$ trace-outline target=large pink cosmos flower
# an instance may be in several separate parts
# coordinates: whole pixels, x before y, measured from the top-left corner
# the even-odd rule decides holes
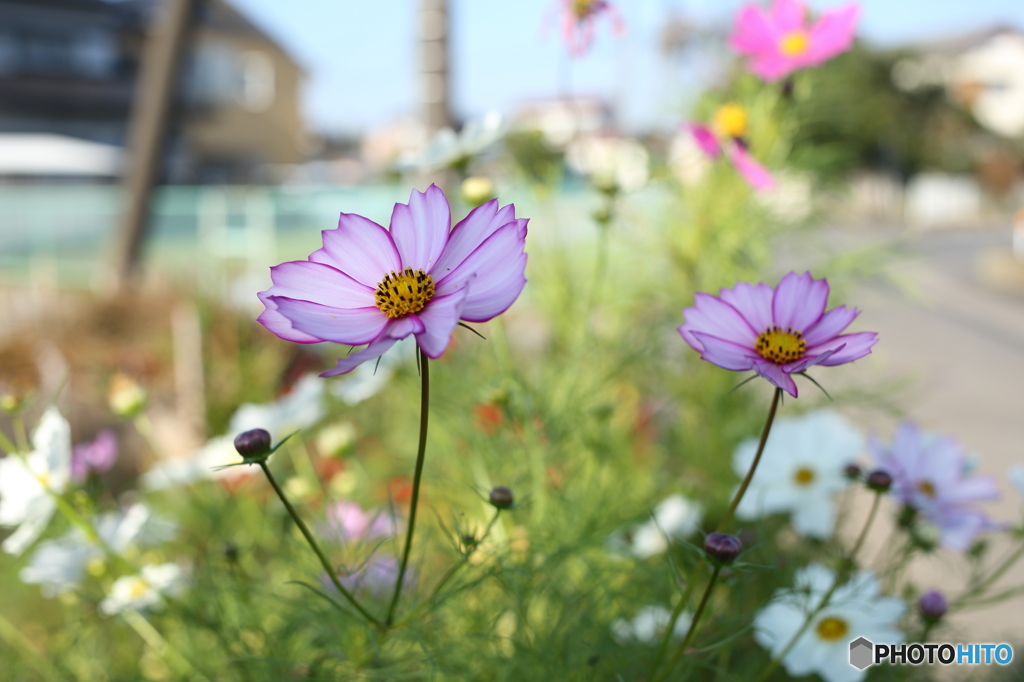
[[[748,115],[745,109],[735,104],[728,104],[719,108],[714,117],[712,126],[691,123],[686,126],[703,152],[713,160],[724,154],[750,186],[759,191],[769,191],[774,188],[775,182],[771,174],[749,154],[745,139]]]
[[[701,354],[701,358],[726,369],[737,371],[752,370],[796,398],[797,388],[791,376],[815,365],[832,366],[848,363],[866,356],[877,341],[875,332],[841,334],[860,312],[843,306],[825,312],[829,289],[827,280],[814,280],[808,272],[801,275],[791,272],[774,289],[764,284],[739,283],[733,289],[722,289],[718,297],[703,293],[696,293],[694,307],[683,310],[685,322],[678,330],[686,342]]]
[[[917,510],[928,521],[939,528],[941,544],[954,551],[965,551],[979,533],[994,526],[983,512],[975,507],[975,503],[999,499],[999,493],[995,479],[990,476],[968,476],[970,467],[967,456],[955,440],[945,437],[926,435],[913,423],[905,422],[898,427],[891,444],[886,446],[874,438],[868,443],[877,464],[893,476],[892,493],[905,505]]]
[[[413,191],[408,204],[395,204],[389,230],[363,216],[341,213],[337,229],[322,231],[323,247],[310,255],[308,261],[287,262],[271,268],[273,287],[257,295],[267,308],[257,320],[280,338],[299,343],[331,342],[368,347],[338,360],[337,365],[320,376],[344,375],[363,362],[380,356],[399,340],[414,334],[417,344],[430,359],[442,356],[459,321],[484,322],[505,311],[517,298],[525,283],[527,219],[516,219],[514,205],[499,207],[496,199],[480,205],[452,229],[449,203],[441,190],[432,184],[425,192]]]
[[[859,6],[855,3],[823,13],[817,21],[808,27],[806,20],[806,7],[798,0],[774,0],[770,13],[758,5],[747,5],[739,13],[734,30],[729,39],[730,46],[739,54],[749,57],[748,69],[766,81],[776,81],[799,69],[818,65],[847,50],[853,42],[855,26],[859,15]]]
[[[618,36],[624,32],[625,26],[621,16],[613,5],[605,0],[559,0],[560,4],[559,10],[562,38],[571,55],[578,57],[584,56],[591,46],[595,38],[597,19],[603,14],[607,14],[612,23],[613,32]]]

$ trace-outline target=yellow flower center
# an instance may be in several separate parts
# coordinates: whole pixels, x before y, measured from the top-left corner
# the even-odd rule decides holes
[[[138,600],[146,593],[149,587],[147,583],[142,578],[134,577],[132,580],[129,590],[129,595],[132,600]]]
[[[422,270],[414,270],[409,267],[400,273],[390,272],[378,285],[376,291],[376,305],[388,318],[396,318],[421,311],[436,293],[433,278]]]
[[[784,56],[795,57],[804,54],[809,48],[810,42],[807,33],[798,29],[784,35],[780,43],[780,49]]]
[[[49,489],[51,486],[51,478],[48,472],[41,472],[36,475],[37,479],[44,488]]]
[[[758,335],[755,345],[755,349],[762,357],[778,364],[783,364],[800,359],[806,350],[806,342],[803,338],[801,332],[788,327],[784,330],[776,325]]]
[[[833,642],[842,638],[849,630],[849,626],[846,621],[836,617],[831,616],[824,619],[819,622],[816,629],[817,633],[820,638],[829,642]]]
[[[584,19],[592,13],[598,3],[598,0],[574,0],[572,6],[572,12],[578,20]]]
[[[811,483],[815,480],[816,476],[815,472],[811,469],[804,467],[800,467],[794,474],[794,480],[798,485],[803,486],[809,485]]]
[[[747,133],[748,119],[748,115],[746,111],[742,106],[735,104],[726,104],[718,109],[714,116],[714,126],[721,135],[734,138],[742,137]]]
[[[928,497],[933,498],[936,496],[937,492],[935,486],[931,482],[927,481],[922,481],[917,484],[917,489]]]

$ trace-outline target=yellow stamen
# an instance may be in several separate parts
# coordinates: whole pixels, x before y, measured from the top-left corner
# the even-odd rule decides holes
[[[798,29],[784,35],[780,43],[780,49],[784,56],[795,57],[804,54],[809,48],[810,42],[807,33]]]
[[[807,346],[801,332],[788,327],[784,330],[777,326],[773,326],[758,335],[755,345],[755,349],[762,357],[778,364],[783,364],[797,360],[803,357]]]
[[[937,493],[935,486],[931,482],[927,481],[922,481],[917,484],[917,489],[926,495],[931,498],[935,497]]]
[[[376,305],[388,318],[396,318],[421,311],[436,293],[433,278],[422,270],[415,270],[407,268],[400,273],[390,272],[378,285],[376,291]]]
[[[811,469],[804,467],[797,470],[794,474],[794,479],[797,484],[803,486],[809,485],[811,483],[815,480],[816,476],[815,472]]]
[[[849,626],[846,621],[836,617],[831,616],[824,619],[818,623],[816,630],[819,637],[829,642],[833,642],[841,639],[849,630]]]
[[[42,472],[36,475],[37,479],[43,487],[49,489],[51,485],[51,478],[48,472]]]
[[[574,0],[572,6],[572,12],[578,20],[586,19],[594,10],[596,5],[598,4],[598,0]]]
[[[149,588],[148,584],[142,578],[135,577],[132,580],[129,592],[130,599],[137,600],[144,596]]]
[[[748,119],[748,115],[745,109],[739,105],[733,103],[722,106],[718,109],[714,116],[713,123],[716,130],[722,135],[727,137],[738,138],[742,137],[747,133]]]

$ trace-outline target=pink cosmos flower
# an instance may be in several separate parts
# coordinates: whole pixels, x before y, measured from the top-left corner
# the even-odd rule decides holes
[[[397,534],[397,522],[391,515],[385,512],[367,512],[357,503],[349,501],[340,501],[327,509],[328,527],[328,534],[343,542],[381,539],[391,537]]]
[[[352,592],[366,591],[378,597],[384,597],[394,586],[399,574],[399,562],[397,558],[388,556],[372,556],[362,565],[350,573],[338,573],[339,580],[344,587]],[[405,587],[412,587],[417,583],[415,573],[411,570],[406,572],[402,582]],[[321,577],[321,583],[330,590],[337,591],[326,572]]]
[[[102,429],[96,436],[94,441],[75,445],[72,450],[71,469],[72,480],[80,482],[86,478],[90,471],[100,473],[110,470],[117,460],[118,448],[116,434],[110,429]]]
[[[939,528],[941,544],[953,551],[965,551],[979,533],[994,526],[983,512],[975,507],[975,503],[999,499],[999,494],[995,479],[990,476],[966,476],[970,468],[968,458],[956,441],[950,438],[924,434],[913,423],[904,422],[898,429],[890,446],[886,446],[873,438],[869,445],[876,463],[893,476],[893,485],[891,491],[903,504],[916,510],[928,521]]]
[[[736,52],[749,58],[748,69],[766,81],[776,81],[800,69],[818,65],[849,49],[853,41],[855,28],[859,14],[859,6],[855,3],[823,13],[813,25],[807,25],[806,8],[799,0],[774,0],[770,13],[758,5],[747,5],[739,13],[734,30],[729,39],[729,44]]]
[[[771,191],[774,187],[775,181],[771,174],[749,154],[745,138],[747,132],[748,116],[746,109],[737,104],[730,103],[719,108],[715,114],[711,126],[692,123],[686,126],[703,152],[710,158],[715,159],[724,154],[747,182],[757,191]]]
[[[395,204],[389,230],[360,215],[341,213],[337,229],[323,231],[323,247],[310,255],[309,260],[288,262],[271,268],[273,287],[257,295],[267,308],[257,320],[280,338],[299,343],[331,342],[368,347],[338,360],[337,365],[320,376],[344,375],[366,360],[378,358],[399,340],[412,335],[428,358],[441,357],[458,322],[484,322],[505,311],[517,298],[526,281],[524,275],[527,258],[524,250],[528,219],[516,219],[514,205],[499,207],[497,199],[480,205],[452,229],[449,203],[441,190],[432,184],[425,192],[413,191],[408,204]]]
[[[678,330],[686,342],[701,354],[701,358],[726,369],[737,371],[752,370],[796,398],[798,388],[790,375],[803,372],[814,365],[833,366],[847,363],[866,356],[877,341],[877,334],[870,332],[841,334],[860,312],[843,306],[825,312],[829,289],[827,280],[815,280],[806,271],[802,276],[790,271],[774,289],[765,284],[738,283],[733,289],[722,289],[718,297],[703,293],[696,293],[694,307],[683,310],[685,322]]]
[[[559,9],[562,37],[571,55],[578,58],[586,54],[595,39],[597,19],[603,14],[607,14],[612,23],[613,32],[618,36],[624,32],[625,26],[621,16],[613,5],[605,0],[561,0]]]

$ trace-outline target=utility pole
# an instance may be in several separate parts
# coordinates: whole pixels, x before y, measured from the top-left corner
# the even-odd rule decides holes
[[[423,119],[428,136],[432,136],[443,128],[451,125],[450,102],[448,37],[449,32],[448,9],[448,0],[420,0],[420,89]]]
[[[146,37],[135,89],[128,131],[128,161],[123,178],[123,206],[118,228],[112,286],[115,291],[122,291],[137,275],[146,229],[149,222],[152,192],[161,168],[162,156],[165,150],[168,121],[177,88],[184,47],[198,0],[162,0]]]

